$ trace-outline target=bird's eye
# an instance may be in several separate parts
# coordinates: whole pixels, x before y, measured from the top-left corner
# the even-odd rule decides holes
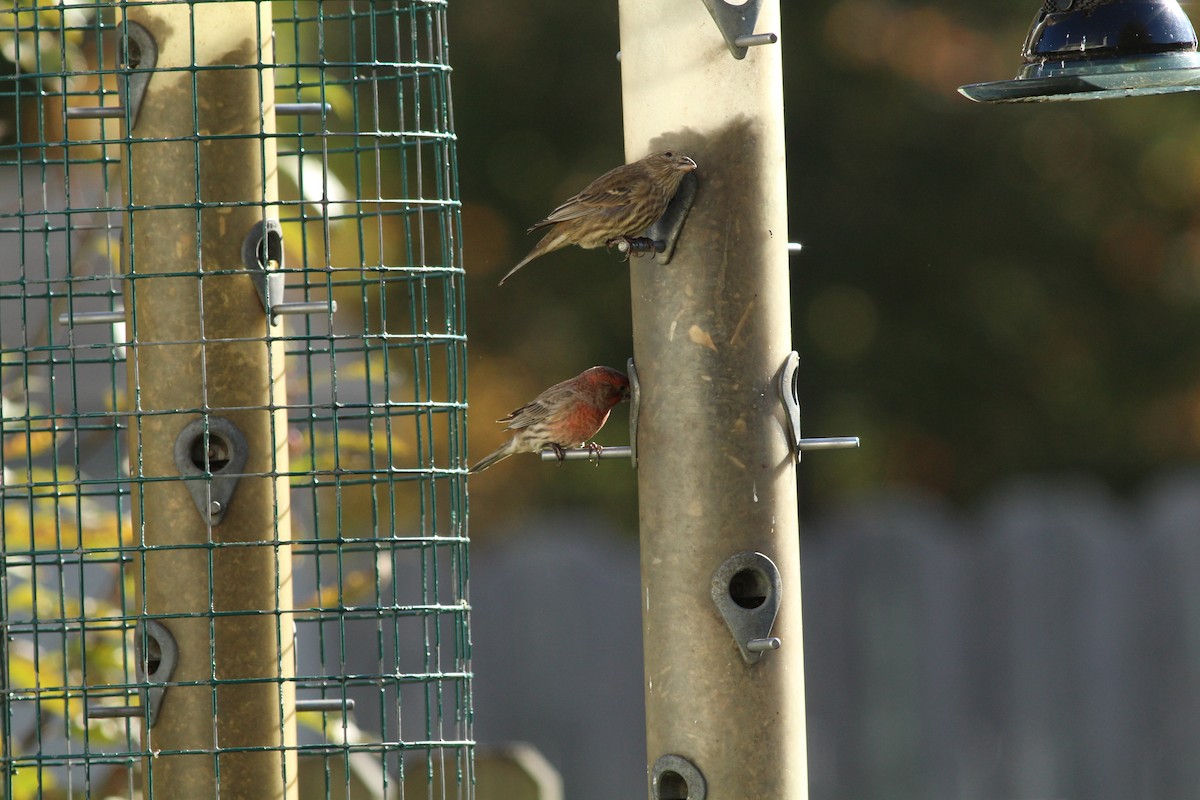
[[[664,153],[665,157],[669,158],[673,158],[674,157],[674,153],[670,151],[668,151]]]

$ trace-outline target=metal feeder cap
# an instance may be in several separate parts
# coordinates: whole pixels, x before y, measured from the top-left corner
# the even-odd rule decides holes
[[[963,86],[958,90],[968,98],[980,102],[1041,102],[1059,100],[1086,100],[1200,90],[1200,56],[1197,52],[1197,37],[1189,19],[1175,0],[1049,0],[1036,14],[1022,51],[1023,65],[1016,79]]]

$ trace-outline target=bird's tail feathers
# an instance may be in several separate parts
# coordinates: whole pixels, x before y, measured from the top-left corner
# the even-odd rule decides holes
[[[515,266],[499,281],[501,286],[505,281],[531,261],[550,252],[557,250],[569,244],[568,237],[562,230],[553,227],[533,248],[528,255]]]
[[[540,254],[536,248],[515,266],[500,280],[498,285],[503,285],[510,277]]]
[[[510,440],[495,451],[470,468],[469,473],[474,474],[482,471],[488,468],[502,460],[514,454],[512,444],[514,443]]]

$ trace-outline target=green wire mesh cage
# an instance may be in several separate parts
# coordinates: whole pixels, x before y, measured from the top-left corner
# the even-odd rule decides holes
[[[473,769],[465,475],[465,334],[459,209],[444,0],[381,2],[0,3],[0,497],[4,542],[0,568],[0,785],[4,797],[471,797]]]

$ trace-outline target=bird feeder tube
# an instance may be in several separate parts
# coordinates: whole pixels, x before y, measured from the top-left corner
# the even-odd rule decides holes
[[[122,19],[141,26],[155,44],[156,62],[122,151],[130,209],[125,218],[125,306],[129,333],[128,384],[134,535],[143,548],[137,581],[141,616],[164,627],[176,649],[172,674],[145,694],[160,698],[152,721],[143,731],[143,746],[154,755],[141,764],[145,797],[296,798],[294,662],[286,420],[282,344],[268,337],[268,317],[242,261],[243,240],[276,203],[273,96],[271,5],[251,2],[131,4]],[[156,646],[139,658],[157,661]],[[139,53],[127,53],[136,71]],[[142,673],[154,676],[159,662]]]
[[[777,384],[791,345],[781,48],[762,36],[737,59],[705,4],[691,0],[620,0],[621,62],[627,161],[669,147],[695,159],[698,191],[669,265],[647,258],[630,260],[634,353],[640,388],[637,440],[649,797],[654,798],[765,798],[804,800],[807,784],[796,464]],[[779,30],[777,1],[750,1],[758,12],[757,33]]]

